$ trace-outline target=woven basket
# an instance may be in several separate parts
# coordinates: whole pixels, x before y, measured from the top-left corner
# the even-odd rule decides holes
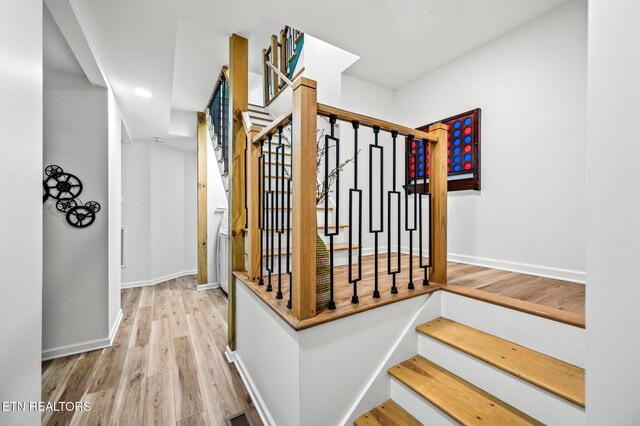
[[[324,242],[318,234],[316,234],[316,312],[318,313],[328,308],[330,296],[330,283],[329,252]]]

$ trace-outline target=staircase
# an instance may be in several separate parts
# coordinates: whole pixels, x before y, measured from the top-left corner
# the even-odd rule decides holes
[[[265,157],[265,174],[268,179],[271,179],[271,189],[276,193],[276,169],[277,165],[276,148],[278,145],[278,138],[275,134],[270,144],[265,143],[263,150]],[[330,205],[327,209],[322,205],[317,207],[317,232],[326,244],[328,244],[328,237],[324,237],[324,230],[325,210],[329,211],[329,230],[335,230],[337,226],[342,230],[348,228],[348,225],[339,223],[334,211],[332,200],[330,199]],[[274,118],[268,108],[253,104],[249,104],[248,109],[249,117],[251,121],[251,125],[263,128],[268,126],[273,122]],[[334,250],[336,253],[335,261],[336,265],[347,264],[348,248],[347,233],[341,231],[339,236],[334,241]],[[282,241],[282,247],[278,247],[278,234],[274,234],[274,257],[284,257],[286,254],[286,234],[283,234]],[[291,171],[291,147],[289,141],[283,138],[284,154],[284,165],[287,170]],[[284,207],[281,200],[276,211],[280,212],[286,210],[286,203]],[[266,247],[267,232],[263,233],[263,248]],[[283,194],[287,191],[279,186],[277,193]],[[266,229],[275,231],[283,228],[277,226]],[[269,254],[266,249],[263,252],[263,257],[267,257]],[[275,205],[268,208],[269,211],[275,211]],[[356,249],[359,247],[354,245],[352,248]],[[262,271],[266,274],[266,268]],[[269,160],[269,153],[272,155]],[[282,266],[284,269],[284,260]]]
[[[573,425],[584,424],[584,369],[448,318],[441,317],[415,327],[418,338],[418,353],[386,370],[391,379],[390,399],[357,418],[354,423],[359,426],[372,425],[410,425],[417,424],[440,425],[535,425],[542,424]]]

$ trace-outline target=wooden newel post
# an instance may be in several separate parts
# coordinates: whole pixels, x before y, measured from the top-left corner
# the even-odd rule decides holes
[[[207,213],[208,209],[207,198],[207,145],[208,141],[207,132],[206,114],[198,111],[197,116],[197,163],[198,167],[197,206],[198,211],[197,222],[198,244],[198,285],[204,285],[208,284],[207,235]]]
[[[430,141],[430,191],[432,195],[432,229],[433,253],[430,253],[431,261],[431,267],[429,273],[429,280],[434,283],[441,284],[447,284],[447,174],[447,127],[441,123],[437,123],[429,126],[429,133],[434,135],[438,138],[437,142]]]
[[[245,210],[245,180],[245,159],[246,135],[240,114],[248,109],[248,40],[235,34],[230,37],[229,52],[229,78],[230,94],[229,103],[231,114],[229,142],[230,142],[229,154],[231,159],[229,182],[230,207],[229,211],[230,223],[230,261],[228,295],[228,344],[231,351],[235,350],[236,311],[236,293],[235,289],[236,283],[231,271],[243,271],[245,267],[245,247],[244,228],[246,223]]]
[[[258,280],[261,274],[260,267],[260,252],[259,207],[259,200],[258,183],[260,178],[259,173],[259,161],[260,149],[258,144],[252,143],[253,139],[259,132],[260,128],[253,125],[248,135],[247,156],[247,215],[247,225],[248,231],[247,235],[248,261],[248,275],[251,280]]]
[[[317,83],[312,80],[302,77],[294,81],[293,98],[292,125],[293,140],[292,145],[292,235],[292,313],[297,319],[302,320],[315,317],[316,313],[316,229],[317,225],[316,208],[316,154],[317,120]]]

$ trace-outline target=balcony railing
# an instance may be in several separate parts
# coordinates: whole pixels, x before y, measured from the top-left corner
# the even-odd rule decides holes
[[[395,294],[414,291],[417,285],[446,284],[447,132],[443,124],[436,124],[425,132],[333,107],[317,103],[316,81],[300,78],[294,82],[293,107],[264,129],[253,127],[248,133],[247,177],[248,241],[248,276],[284,302],[293,317],[299,320],[311,319],[318,314],[316,257],[319,234],[327,244],[328,263],[324,266],[328,281],[327,309],[331,310],[342,304],[359,304],[360,282],[366,281],[372,298],[380,298],[383,291]],[[352,285],[352,298],[336,300],[334,289],[346,285]],[[420,180],[405,178],[404,168],[424,171]],[[319,116],[328,118],[328,127],[318,134]],[[336,263],[336,255],[341,250],[348,255],[345,264]],[[420,148],[429,144],[430,155],[421,155]],[[365,235],[370,241],[366,245],[371,254],[364,255]],[[402,246],[402,236],[408,234],[408,245]],[[335,242],[346,238],[346,246]],[[349,223],[341,226],[341,218]],[[336,132],[338,124],[343,133]],[[380,239],[386,233],[386,241]]]

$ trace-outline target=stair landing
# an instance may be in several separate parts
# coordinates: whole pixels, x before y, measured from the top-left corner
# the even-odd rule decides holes
[[[580,327],[585,328],[584,309],[584,285],[570,282],[471,265],[452,262],[448,262],[448,284],[443,290],[492,303]],[[335,298],[338,308],[333,311],[324,311],[314,318],[300,322],[291,315],[286,307],[288,296],[288,277],[283,275],[283,299],[277,300],[275,292],[269,293],[248,278],[246,272],[235,271],[234,274],[271,307],[276,313],[297,330],[311,327],[381,306],[439,290],[441,286],[433,285],[424,288],[421,283],[422,271],[418,266],[419,259],[414,256],[414,280],[416,290],[410,292],[405,289],[408,278],[408,255],[402,254],[402,271],[397,276],[397,285],[400,290],[398,295],[390,295],[391,276],[387,274],[387,253],[379,253],[380,287],[381,298],[375,300],[372,296],[374,255],[363,256],[363,280],[358,284],[360,304],[356,305],[349,303],[353,288],[347,279],[347,266],[336,266]],[[277,274],[272,276],[274,288],[277,284]]]

